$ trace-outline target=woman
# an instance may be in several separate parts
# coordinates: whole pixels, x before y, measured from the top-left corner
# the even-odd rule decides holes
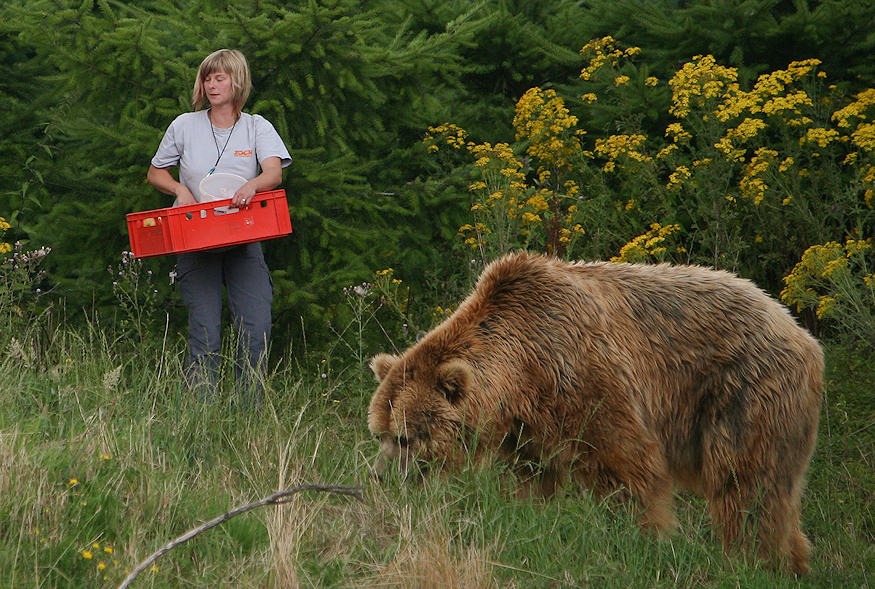
[[[179,115],[168,128],[151,162],[147,180],[160,191],[175,197],[175,205],[193,204],[210,198],[199,193],[198,187],[203,177],[216,172],[233,173],[248,180],[233,194],[231,205],[246,208],[255,193],[273,189],[282,182],[282,169],[291,163],[291,156],[273,126],[263,117],[241,112],[251,90],[251,77],[246,59],[240,51],[223,49],[206,57],[200,65],[195,80],[192,101],[193,111]],[[218,382],[223,286],[227,291],[229,306],[238,338],[236,367],[239,387],[249,403],[258,401],[271,328],[272,283],[259,242],[234,247],[180,254],[177,263],[177,278],[181,295],[189,314],[188,352],[185,364],[186,381],[203,394]],[[168,170],[179,166],[177,181]]]

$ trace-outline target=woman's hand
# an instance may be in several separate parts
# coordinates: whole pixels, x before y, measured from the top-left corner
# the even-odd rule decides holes
[[[180,183],[172,176],[167,168],[157,168],[152,165],[150,165],[146,180],[161,192],[174,196],[179,206],[192,204],[196,204],[196,200],[189,189],[184,185]]]
[[[195,198],[189,190],[184,185],[180,185],[183,187],[176,193],[177,206],[181,206],[193,204],[198,204]]]
[[[245,183],[236,191],[231,201],[232,206],[239,208],[246,208],[251,204],[252,199],[256,192],[256,178]]]
[[[246,208],[251,204],[253,197],[256,193],[271,190],[280,184],[282,180],[282,174],[281,161],[279,157],[270,157],[261,162],[262,169],[262,173],[242,185],[236,192],[232,198],[231,204],[238,208]]]

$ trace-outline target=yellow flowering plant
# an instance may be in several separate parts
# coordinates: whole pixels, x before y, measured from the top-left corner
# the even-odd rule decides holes
[[[441,143],[452,156],[468,151],[472,218],[458,229],[463,242],[484,260],[518,246],[566,257],[701,263],[738,272],[773,292],[781,290],[782,280],[810,244],[875,233],[875,90],[846,95],[830,85],[818,59],[797,60],[748,82],[737,69],[719,63],[710,55],[695,56],[671,73],[650,72],[642,51],[605,36],[584,45],[579,81],[569,89],[533,87],[521,95],[514,113],[515,143],[472,142],[458,127],[444,125],[430,129],[426,140]]]
[[[7,222],[5,218],[0,217],[0,255],[6,254],[12,251],[12,245],[2,240],[4,237],[7,230],[11,228],[11,225]]]
[[[672,236],[680,232],[681,228],[678,224],[662,225],[658,223],[652,223],[648,231],[634,238],[622,247],[619,254],[611,258],[611,262],[647,263],[662,262],[667,261],[672,253],[683,254],[686,250],[682,247],[672,244]]]
[[[0,332],[0,349],[5,349],[12,341],[16,342],[16,347],[24,350],[30,347],[28,341],[37,323],[37,319],[43,311],[40,301],[47,290],[46,284],[47,274],[42,265],[52,249],[46,246],[28,251],[20,240],[11,245],[5,241],[5,235],[12,225],[4,218],[0,216],[0,321],[5,326]],[[20,359],[31,358],[30,354],[19,355]]]
[[[825,231],[844,232],[850,225],[863,232],[872,227],[871,186],[866,171],[873,155],[864,148],[875,95],[859,92],[851,104],[837,109],[843,97],[827,91],[817,58],[792,62],[786,68],[761,74],[751,86],[744,86],[735,68],[724,67],[708,55],[695,57],[679,69],[669,81],[672,91],[669,113],[677,119],[666,127],[665,138],[670,143],[657,154],[667,176],[662,208],[653,211],[651,215],[663,219],[668,211],[696,236],[695,259],[744,273],[777,290],[776,278],[784,274],[810,242]]]
[[[782,301],[799,311],[812,310],[818,319],[836,321],[860,342],[875,349],[875,251],[872,238],[864,239],[848,238],[843,244],[835,241],[809,247],[790,273],[784,277],[785,286],[780,294]]]

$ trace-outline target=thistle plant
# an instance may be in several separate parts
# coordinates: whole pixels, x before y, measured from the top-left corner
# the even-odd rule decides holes
[[[108,271],[112,277],[112,290],[122,314],[120,323],[123,330],[133,334],[138,342],[146,342],[154,333],[153,329],[157,315],[158,291],[155,286],[153,271],[145,266],[144,262],[129,251],[123,251],[118,266],[108,266]]]

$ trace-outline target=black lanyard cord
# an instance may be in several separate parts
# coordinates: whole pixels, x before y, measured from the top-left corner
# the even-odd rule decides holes
[[[238,120],[239,120],[239,115],[238,118],[235,122],[231,129],[223,147],[220,152],[218,142],[215,132],[215,128],[210,120],[211,130],[215,143],[218,156],[216,161],[214,165],[210,170],[207,175],[211,175],[215,170],[222,156],[230,141],[231,136]]]

